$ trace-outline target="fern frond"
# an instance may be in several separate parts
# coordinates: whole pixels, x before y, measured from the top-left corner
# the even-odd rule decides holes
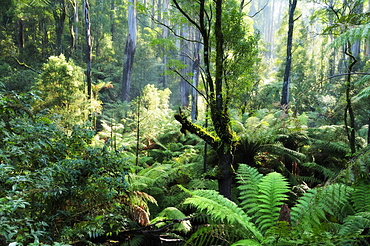
[[[147,211],[141,207],[136,205],[135,204],[132,208],[132,210],[130,216],[133,221],[135,221],[142,226],[147,226],[150,224],[149,215]]]
[[[257,201],[258,189],[258,184],[263,177],[263,175],[259,173],[257,169],[251,167],[245,164],[240,164],[238,169],[238,173],[236,177],[238,185],[240,192],[239,198],[241,201],[240,207],[241,206],[243,210],[247,212],[249,216],[252,216],[258,208],[256,205]]]
[[[354,190],[351,197],[355,211],[358,212],[370,212],[370,196],[369,192],[370,188],[370,184],[364,182],[360,182],[354,186]]]
[[[274,144],[268,144],[264,145],[264,149],[274,155],[283,156],[290,162],[295,162],[300,163],[303,161],[302,160],[306,159],[306,155],[297,151],[287,148],[281,145],[281,144],[276,143]]]
[[[348,147],[345,143],[341,142],[324,141],[315,139],[313,143],[313,146],[315,146],[315,149],[320,149],[318,150],[324,151],[332,156],[342,157],[346,155],[349,151]]]
[[[305,163],[300,164],[305,167],[316,171],[322,174],[327,178],[334,178],[337,174],[337,172],[335,172],[332,170],[323,166],[317,164],[317,163],[312,162],[309,162]]]
[[[256,223],[261,231],[265,231],[272,226],[278,222],[280,208],[284,200],[288,197],[287,194],[289,191],[288,187],[288,183],[284,177],[280,173],[274,172],[266,175],[262,179],[258,184],[259,191],[259,195],[257,196],[258,204],[258,210],[256,214]]]
[[[250,217],[240,208],[233,202],[227,199],[221,195],[217,192],[212,190],[198,190],[193,192],[192,191],[193,196],[185,200],[183,204],[190,204],[194,206],[201,211],[211,216],[214,220],[219,221],[223,223],[234,224],[243,229],[245,234],[250,236],[250,238],[255,238],[260,241],[263,238],[261,233],[250,220]]]
[[[186,218],[186,215],[178,209],[174,207],[167,207],[159,213],[157,217],[150,222],[154,223],[158,221],[167,220],[183,219]],[[177,231],[183,232],[185,233],[190,231],[192,227],[190,221],[188,220],[184,220],[174,225],[174,230]],[[164,221],[163,223],[158,223],[157,226],[160,227],[164,225],[165,225]]]
[[[145,237],[144,235],[136,235],[134,236],[129,238],[129,241],[122,244],[122,246],[139,246],[143,245],[143,244]]]
[[[368,212],[361,212],[352,216],[348,216],[344,221],[343,227],[340,229],[339,234],[341,236],[349,236],[360,235],[363,231],[365,228],[369,228],[370,226],[370,213]]]
[[[262,245],[258,242],[254,240],[248,239],[243,239],[245,240],[240,240],[232,244],[231,246],[259,246]]]
[[[322,182],[322,181],[314,177],[310,176],[305,176],[295,175],[296,180],[302,181],[306,183],[317,183],[317,184]]]
[[[245,236],[244,231],[238,227],[234,225],[226,224],[215,224],[214,221],[210,221],[210,223],[200,226],[196,232],[192,234],[188,241],[187,240],[186,245],[192,245],[196,246],[201,245],[212,245],[229,246],[234,242],[239,240]],[[258,241],[250,239],[253,241],[258,242]]]
[[[368,99],[370,96],[370,87],[365,87],[365,88],[361,90],[358,94],[353,97],[353,102],[357,102]]]
[[[187,241],[185,245],[192,245],[196,246],[201,245],[214,245],[219,243],[219,239],[225,232],[224,228],[223,228],[219,225],[211,224],[207,224],[209,225],[199,227],[197,231],[191,235],[191,236]]]
[[[339,216],[341,209],[344,204],[348,203],[349,199],[349,194],[352,189],[346,185],[338,184],[332,184],[326,186],[309,190],[298,200],[298,204],[291,209],[291,214],[292,224],[300,231],[312,232],[318,230],[324,226],[330,226],[330,222],[328,221],[327,216],[333,216],[335,219]]]
[[[353,43],[360,40],[363,40],[369,37],[370,33],[370,23],[367,24],[359,25],[355,27],[351,28],[344,32],[336,38],[335,39],[331,45],[332,48],[335,48],[340,47],[349,43]]]

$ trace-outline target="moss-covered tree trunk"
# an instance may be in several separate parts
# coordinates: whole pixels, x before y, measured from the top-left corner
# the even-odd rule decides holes
[[[174,117],[182,124],[182,131],[188,131],[199,136],[203,139],[216,151],[218,159],[219,175],[218,174],[219,189],[220,193],[226,197],[231,199],[231,189],[233,177],[232,165],[233,159],[233,149],[234,143],[233,136],[230,125],[230,117],[228,113],[228,99],[225,92],[225,88],[224,69],[224,37],[222,29],[222,0],[214,0],[215,14],[215,22],[211,25],[208,18],[209,16],[206,12],[206,0],[199,1],[198,22],[191,18],[182,8],[176,0],[173,0],[175,6],[199,31],[202,37],[203,45],[203,54],[205,82],[207,89],[207,93],[206,98],[210,112],[212,123],[217,136],[213,136],[194,124],[182,112]],[[211,35],[214,33],[215,47],[211,48]],[[211,52],[215,52],[215,59],[213,66],[211,60]],[[212,66],[215,70],[210,70]]]

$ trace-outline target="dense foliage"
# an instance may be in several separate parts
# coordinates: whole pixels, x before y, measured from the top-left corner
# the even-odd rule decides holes
[[[294,26],[290,75],[290,101],[288,105],[280,105],[286,58],[289,3],[285,1],[200,0],[196,1],[174,0],[114,0],[110,1],[84,0],[4,0],[0,5],[0,245],[213,245],[370,245],[369,146],[369,63],[369,0],[340,1],[308,0],[298,2],[294,15]],[[131,74],[124,74],[125,40],[130,32],[132,15],[137,19],[135,54]],[[131,77],[130,96],[121,102],[122,77]],[[92,46],[90,55],[88,44],[90,39]]]

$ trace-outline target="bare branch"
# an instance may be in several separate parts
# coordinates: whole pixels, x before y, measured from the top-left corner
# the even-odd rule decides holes
[[[202,42],[198,40],[188,39],[183,36],[180,35],[176,33],[176,32],[173,28],[168,25],[167,25],[164,23],[154,18],[154,16],[151,16],[151,18],[155,23],[163,26],[169,30],[173,35],[186,41],[194,43],[198,43],[203,44]]]
[[[331,76],[321,81],[320,82],[320,83],[333,78],[342,76],[353,75],[370,75],[370,73],[362,72],[353,72],[349,73],[344,73]]]
[[[201,92],[195,87],[193,85],[185,76],[181,74],[178,70],[169,68],[170,70],[174,72],[178,75],[187,83],[201,95],[207,102],[208,104],[208,99],[206,95],[205,95]]]
[[[253,18],[254,17],[266,8],[269,2],[269,0],[268,0],[264,6],[259,10],[251,16],[249,16],[247,17]]]
[[[201,29],[197,22],[196,22],[181,8],[178,3],[177,0],[173,0],[174,5],[175,3],[176,9],[178,9],[185,18],[191,23],[199,30],[201,30]]]

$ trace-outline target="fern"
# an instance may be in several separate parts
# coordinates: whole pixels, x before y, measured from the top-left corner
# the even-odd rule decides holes
[[[359,236],[363,233],[366,228],[370,228],[370,213],[368,212],[362,212],[352,216],[348,216],[344,221],[342,228],[339,230],[338,235],[341,240],[340,241],[340,245],[354,245],[354,241],[358,241]]]
[[[164,220],[179,220],[186,218],[186,215],[176,208],[174,207],[167,207],[159,213],[157,217],[151,221],[151,223],[155,223]],[[191,228],[191,224],[189,220],[183,220],[179,223],[177,223],[173,226],[175,231],[183,232],[185,233],[190,231],[192,227]],[[167,223],[163,222],[162,222],[157,224],[157,228],[165,225]]]
[[[354,190],[352,194],[352,199],[354,208],[356,212],[370,212],[370,197],[369,192],[370,188],[370,184],[366,183],[362,181],[363,182],[360,182],[354,186]]]
[[[258,202],[258,210],[256,214],[257,219],[256,222],[260,230],[264,232],[265,231],[276,223],[279,217],[280,206],[283,204],[283,200],[287,199],[287,192],[289,192],[288,186],[287,182],[281,174],[274,172],[268,174],[262,178],[258,185],[259,191],[259,195],[257,196]]]
[[[229,224],[216,224],[210,220],[210,223],[206,225],[200,227],[189,239],[186,243],[186,245],[192,245],[196,246],[201,245],[216,245],[229,246],[233,242],[238,240],[244,236],[243,231],[239,228]]]
[[[264,150],[268,151],[275,155],[282,156],[284,156],[287,160],[287,161],[300,163],[302,160],[306,159],[306,155],[297,151],[295,151],[291,149],[285,147],[280,144],[274,143],[276,144],[267,144],[264,146]]]
[[[337,173],[330,169],[313,162],[309,162],[305,163],[300,164],[305,167],[316,171],[322,174],[327,178],[332,178],[336,177]]]
[[[145,236],[143,235],[136,235],[132,237],[130,237],[129,241],[122,244],[124,246],[142,246],[145,239]]]
[[[296,227],[297,231],[301,231],[312,232],[322,229],[323,226],[330,226],[330,222],[328,219],[331,215],[334,219],[340,216],[341,209],[344,204],[348,203],[349,199],[349,194],[352,189],[347,186],[339,184],[333,184],[322,187],[309,190],[298,200],[298,204],[292,208],[291,213],[292,224]]]
[[[366,39],[369,37],[370,33],[370,24],[369,23],[365,24],[356,26],[358,27],[350,28],[337,37],[331,45],[332,48],[335,48],[340,47],[349,43],[353,43],[357,41]]]
[[[289,192],[288,183],[282,175],[276,172],[270,173],[265,176],[260,175],[257,170],[244,164],[240,164],[238,171],[237,179],[239,184],[238,188],[240,191],[239,199],[242,200],[241,207],[246,211],[248,215],[255,219],[259,229],[263,232],[276,223],[278,219],[280,207],[283,203],[282,201],[287,198],[287,192]]]
[[[210,215],[213,219],[222,223],[232,224],[236,223],[239,228],[244,229],[244,234],[250,237],[247,238],[254,238],[260,241],[263,238],[261,233],[250,220],[250,217],[239,207],[233,202],[225,198],[217,192],[212,190],[196,190],[198,191],[191,192],[193,196],[185,200],[183,204],[190,204],[196,207],[201,211],[206,213]]]
[[[262,245],[260,243],[255,241],[256,240],[247,239],[243,239],[245,240],[240,240],[232,244],[231,246],[258,246]]]
[[[251,217],[254,213],[258,208],[257,206],[258,184],[263,177],[263,175],[258,172],[257,169],[251,167],[244,164],[240,164],[238,170],[238,174],[236,177],[238,185],[238,188],[240,191],[239,199],[242,201],[240,205]]]

